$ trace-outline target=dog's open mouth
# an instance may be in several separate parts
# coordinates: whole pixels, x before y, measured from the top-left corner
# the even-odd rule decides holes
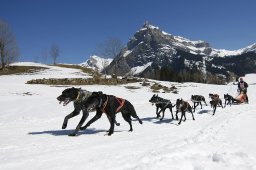
[[[63,102],[63,106],[65,106],[70,103],[71,100],[70,99],[66,99],[63,101],[60,101],[59,104],[61,104]]]

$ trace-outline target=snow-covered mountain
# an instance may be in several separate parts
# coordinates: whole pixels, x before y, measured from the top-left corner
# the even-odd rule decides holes
[[[100,72],[111,63],[113,59],[107,59],[99,57],[100,56],[92,55],[94,56],[90,56],[90,58],[83,63],[79,64],[80,65],[84,67],[92,68],[94,70],[98,70],[96,71]]]
[[[211,56],[223,57],[230,56],[234,56],[241,55],[245,53],[251,52],[255,52],[256,54],[256,43],[253,44],[248,46],[247,47],[232,51],[227,50],[223,49],[212,49]]]
[[[186,81],[199,81],[190,78],[195,77],[194,73],[198,75],[197,77],[204,77],[202,81],[207,81],[206,78],[216,79],[214,76],[223,77],[224,79],[228,79],[232,76],[238,76],[243,75],[246,73],[256,72],[256,43],[245,48],[234,51],[232,51],[221,49],[215,49],[210,46],[210,44],[204,41],[192,41],[183,37],[172,35],[161,30],[157,27],[147,23],[138,31],[137,31],[127,44],[127,47],[123,49],[119,55],[114,58],[115,61],[108,66],[107,71],[111,75],[114,71],[115,67],[115,63],[117,63],[117,75],[133,75],[150,78],[164,80],[178,80],[184,78],[186,73],[186,77],[190,77]],[[183,75],[176,76],[174,75],[182,72]]]

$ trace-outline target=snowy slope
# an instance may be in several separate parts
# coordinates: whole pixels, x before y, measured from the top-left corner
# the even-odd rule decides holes
[[[245,79],[249,84],[249,94],[250,104],[246,104],[217,109],[215,116],[211,116],[213,110],[208,106],[203,105],[203,109],[197,109],[194,114],[196,121],[192,120],[191,115],[187,113],[187,121],[178,126],[176,120],[172,120],[168,110],[163,121],[155,120],[155,108],[148,101],[153,94],[148,87],[143,87],[138,83],[131,84],[142,88],[131,90],[124,87],[126,85],[114,86],[99,86],[94,85],[82,86],[82,88],[92,91],[99,91],[125,98],[133,104],[139,116],[143,121],[143,126],[136,121],[132,121],[134,132],[128,132],[129,126],[118,113],[116,120],[122,124],[115,128],[114,134],[110,137],[105,135],[109,127],[108,121],[105,115],[85,131],[81,131],[77,137],[66,136],[73,131],[81,117],[81,115],[70,120],[66,130],[61,129],[64,117],[73,110],[72,103],[65,107],[58,104],[56,97],[67,87],[59,86],[32,85],[24,84],[27,80],[42,77],[46,78],[53,77],[85,77],[79,70],[46,66],[50,69],[31,75],[22,75],[0,76],[0,104],[1,108],[0,117],[0,170],[66,170],[70,169],[117,170],[139,169],[144,170],[163,170],[167,169],[180,170],[249,170],[256,169],[256,137],[255,133],[256,125],[255,105],[256,81],[256,74],[246,75]],[[200,94],[205,96],[209,103],[208,93],[219,93],[222,97],[224,93],[235,95],[236,86],[231,84],[227,85],[215,85],[190,83],[160,82],[167,86],[175,85],[178,89],[179,94],[161,93],[159,95],[174,102],[178,97],[188,100],[192,94]],[[89,119],[96,113],[91,113]]]

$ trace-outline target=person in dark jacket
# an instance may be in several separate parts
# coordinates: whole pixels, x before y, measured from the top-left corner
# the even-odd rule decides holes
[[[240,80],[238,84],[238,90],[241,94],[242,91],[245,95],[246,93],[246,101],[248,104],[248,99],[247,92],[248,84],[244,81],[242,77],[238,80]]]

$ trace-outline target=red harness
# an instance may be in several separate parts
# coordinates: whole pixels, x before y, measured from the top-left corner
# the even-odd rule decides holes
[[[125,99],[115,97],[118,103],[119,103],[119,107],[117,108],[115,112],[116,112],[116,113],[120,111],[120,110],[123,106],[125,101]],[[103,105],[102,112],[105,113],[105,109],[108,103],[108,95],[107,98]]]
[[[103,105],[102,112],[105,113],[105,109],[107,105],[108,101],[108,95],[107,98]]]
[[[125,100],[125,99],[115,97],[119,104],[120,104],[118,108],[117,108],[115,112],[117,112],[115,113],[119,112],[119,110],[123,107]]]

